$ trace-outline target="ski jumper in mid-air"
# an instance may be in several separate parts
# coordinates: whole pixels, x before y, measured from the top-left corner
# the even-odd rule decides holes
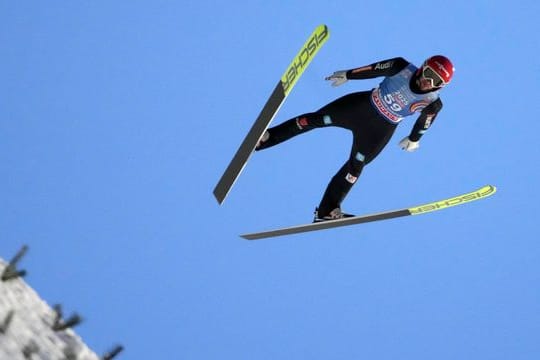
[[[320,203],[315,212],[315,222],[342,218],[352,216],[341,211],[341,203],[357,180],[364,166],[372,161],[388,143],[396,128],[403,118],[419,112],[420,114],[408,136],[401,140],[399,144],[402,149],[411,152],[419,148],[419,139],[433,123],[442,106],[442,102],[438,95],[441,88],[448,84],[453,76],[454,68],[450,60],[444,56],[436,55],[427,59],[419,68],[401,57],[385,60],[355,69],[336,71],[325,79],[332,81],[332,86],[339,86],[351,79],[368,79],[381,76],[385,77],[378,87],[370,91],[355,92],[339,98],[316,111],[298,116],[267,130],[257,144],[256,151],[271,147],[315,128],[334,126],[350,130],[354,136],[349,158],[329,183]]]

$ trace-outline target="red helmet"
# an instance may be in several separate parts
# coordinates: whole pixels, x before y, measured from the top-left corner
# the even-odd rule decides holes
[[[452,63],[447,57],[440,55],[436,55],[426,59],[421,68],[421,73],[423,77],[431,80],[434,87],[440,87],[444,86],[449,83],[452,77],[454,72],[454,68]]]

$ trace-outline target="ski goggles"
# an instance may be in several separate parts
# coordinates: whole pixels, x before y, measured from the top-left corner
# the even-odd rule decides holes
[[[423,67],[422,72],[422,77],[427,80],[431,82],[432,87],[441,87],[447,84],[440,75],[435,72],[436,71],[429,66],[427,65]]]

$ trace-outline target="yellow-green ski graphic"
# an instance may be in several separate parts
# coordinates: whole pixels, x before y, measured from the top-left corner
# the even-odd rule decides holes
[[[408,209],[411,215],[416,215],[439,210],[459,205],[484,198],[493,194],[496,192],[496,188],[491,185],[487,185],[475,191],[448,199],[431,203],[426,204],[414,207]]]
[[[255,233],[240,235],[247,240],[254,240],[293,234],[345,226],[382,220],[413,215],[417,215],[445,209],[478,200],[483,199],[492,195],[496,192],[496,188],[491,185],[487,185],[477,190],[447,199],[409,208],[353,217],[330,221],[326,221],[296,226]]]
[[[321,25],[316,28],[287,69],[281,79],[283,90],[286,96],[288,95],[302,74],[318,51],[329,38],[329,31],[327,25]]]
[[[277,84],[258,117],[220,179],[213,192],[219,204],[223,202],[245,166],[255,147],[257,142],[269,125],[281,106],[283,102],[322,46],[329,39],[329,28],[325,25],[319,25],[313,32],[290,64]]]

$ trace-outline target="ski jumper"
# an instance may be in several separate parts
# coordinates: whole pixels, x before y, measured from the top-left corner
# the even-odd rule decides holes
[[[385,76],[379,86],[369,91],[356,92],[343,96],[314,112],[302,114],[268,130],[269,138],[256,150],[261,150],[276,145],[293,137],[316,128],[333,126],[351,130],[353,137],[352,147],[348,159],[330,181],[318,207],[319,216],[323,216],[340,207],[342,202],[360,175],[365,165],[375,159],[391,138],[398,124],[403,118],[420,111],[420,114],[413,127],[409,136],[410,141],[418,141],[433,122],[442,105],[438,91],[421,92],[415,82],[417,67],[402,58],[398,57],[347,71],[347,79],[366,79]]]

